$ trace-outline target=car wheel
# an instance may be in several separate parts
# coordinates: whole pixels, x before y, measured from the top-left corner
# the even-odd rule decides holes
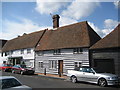
[[[19,73],[22,75],[25,73],[22,71]]]
[[[103,78],[102,78],[98,80],[98,85],[103,87],[107,86],[107,81]]]
[[[15,73],[15,70],[12,70],[12,73]]]
[[[71,82],[76,83],[77,81],[77,77],[76,76],[72,76],[71,78]]]

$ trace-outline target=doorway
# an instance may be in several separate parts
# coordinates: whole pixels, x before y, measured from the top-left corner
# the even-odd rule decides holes
[[[58,60],[58,72],[59,76],[63,75],[63,60]]]
[[[115,73],[115,69],[114,60],[112,59],[94,59],[94,67],[95,67],[103,72],[110,73]]]
[[[8,63],[13,64],[11,65],[22,64],[22,57],[9,57],[8,59]]]

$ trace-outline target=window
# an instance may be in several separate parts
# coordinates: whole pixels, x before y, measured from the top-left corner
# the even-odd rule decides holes
[[[13,51],[9,51],[9,55],[12,55],[13,53]]]
[[[83,50],[82,48],[75,48],[74,50],[73,48],[73,53],[76,54],[80,54],[84,51]]]
[[[44,54],[43,51],[41,51],[37,52],[38,57],[39,56],[42,56]]]
[[[39,68],[43,68],[43,62],[39,62],[39,64],[38,62],[39,66],[38,64]]]
[[[1,53],[1,57],[3,57],[3,53]]]
[[[83,66],[82,65],[82,63],[80,62],[74,62],[74,67],[76,70],[80,68],[79,67]]]
[[[57,67],[57,61],[53,60],[50,60],[49,63],[49,68],[52,69],[56,69]]]
[[[55,50],[54,51],[54,55],[60,55],[61,54],[61,50],[59,49]]]
[[[31,53],[31,49],[27,49],[27,54]]]
[[[9,78],[11,79],[4,79],[0,80],[0,83],[2,86],[1,85],[2,89],[5,89],[18,86],[22,86],[22,84],[20,82],[13,78]]]
[[[84,72],[85,72],[89,73],[94,71],[90,68],[82,68],[83,73]]]
[[[8,56],[9,54],[9,52],[5,52],[5,56]]]
[[[21,54],[24,54],[24,49],[21,49]]]

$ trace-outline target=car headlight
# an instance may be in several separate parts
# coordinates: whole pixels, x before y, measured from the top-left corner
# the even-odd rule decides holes
[[[108,77],[109,80],[117,80],[119,78],[115,77]]]
[[[24,70],[26,69],[22,69],[20,70]]]

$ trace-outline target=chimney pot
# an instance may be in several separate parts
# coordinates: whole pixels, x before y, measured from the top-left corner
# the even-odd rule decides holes
[[[54,14],[52,18],[53,20],[53,28],[58,28],[59,26],[59,19],[60,17],[57,13],[55,16]]]

